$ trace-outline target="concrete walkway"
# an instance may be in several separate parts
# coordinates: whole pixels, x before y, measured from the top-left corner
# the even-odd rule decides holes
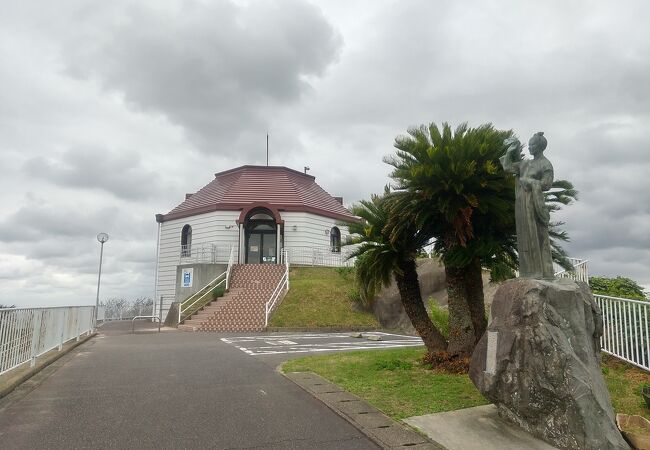
[[[556,448],[541,440],[534,437],[520,428],[506,422],[497,415],[497,408],[493,405],[487,405],[470,408],[407,418],[404,421],[424,433],[449,450],[556,450]]]
[[[376,449],[376,445],[322,403],[276,372],[277,359],[273,358],[254,358],[223,342],[215,334],[175,332],[130,334],[130,323],[109,323],[102,327],[98,336],[75,349],[0,401],[0,446],[4,449],[44,448],[141,449],[181,448],[346,449]],[[143,323],[136,326],[142,331]]]

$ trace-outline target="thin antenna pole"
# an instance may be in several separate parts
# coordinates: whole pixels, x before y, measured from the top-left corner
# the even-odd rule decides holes
[[[266,139],[266,165],[269,166],[269,135],[267,132]]]

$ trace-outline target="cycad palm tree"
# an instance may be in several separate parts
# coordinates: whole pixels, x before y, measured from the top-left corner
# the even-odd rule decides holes
[[[545,193],[545,202],[550,213],[561,210],[561,205],[567,205],[578,199],[578,192],[574,187],[572,183],[567,180],[555,180],[552,185],[551,189]],[[553,260],[565,270],[571,271],[573,266],[566,252],[561,246],[560,242],[568,242],[569,238],[568,233],[560,228],[565,224],[560,221],[552,221],[549,225],[549,235]]]
[[[370,201],[362,201],[352,209],[353,213],[362,218],[361,222],[349,224],[349,231],[356,236],[352,242],[358,245],[349,258],[356,257],[357,282],[363,299],[373,299],[381,287],[389,285],[394,275],[402,304],[415,329],[421,337],[429,352],[446,351],[447,343],[444,337],[431,321],[428,315],[421,296],[415,260],[418,253],[429,239],[414,226],[414,222],[406,219],[412,226],[402,226],[399,232],[393,234],[389,224],[391,221],[390,194],[386,188],[383,196],[372,195]]]
[[[468,355],[486,328],[482,275],[482,265],[516,265],[516,244],[514,214],[514,179],[502,170],[498,159],[504,152],[504,140],[512,135],[512,131],[498,131],[490,124],[471,129],[464,123],[454,130],[445,122],[440,130],[435,124],[410,129],[407,136],[398,137],[395,142],[396,156],[384,160],[395,168],[390,176],[395,180],[397,189],[395,206],[394,222],[390,224],[392,242],[396,241],[410,224],[398,218],[408,214],[412,216],[417,229],[426,237],[435,238],[434,250],[441,258],[445,266],[449,303],[449,353],[453,355]]]

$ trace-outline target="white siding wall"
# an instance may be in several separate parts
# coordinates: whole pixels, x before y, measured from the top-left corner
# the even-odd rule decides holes
[[[284,235],[284,246],[289,252],[289,262],[293,264],[335,266],[346,265],[351,265],[352,261],[345,259],[349,249],[343,248],[340,253],[330,252],[330,229],[335,226],[339,228],[341,235],[341,243],[345,244],[349,231],[347,226],[340,225],[340,221],[310,213],[284,212],[282,216],[285,222]],[[295,225],[296,231],[292,230]]]
[[[330,243],[330,237],[328,232],[332,227],[336,226],[340,229],[342,243],[345,243],[345,238],[349,233],[347,226],[340,225],[338,220],[317,215],[311,213],[295,212],[280,212],[285,222],[285,228],[284,239],[285,247],[308,247],[312,246],[325,247],[329,247]],[[292,231],[295,224],[297,231]]]
[[[161,224],[157,282],[156,286],[157,296],[156,306],[161,296],[164,296],[163,315],[163,320],[175,294],[176,276],[176,268],[180,261],[181,241],[181,232],[184,225],[189,224],[192,228],[192,239],[191,244],[194,249],[198,248],[203,244],[212,244],[225,248],[232,245],[235,249],[235,261],[237,260],[239,231],[236,222],[240,213],[236,211],[215,211],[195,216],[167,221]],[[226,226],[232,226],[228,230]]]

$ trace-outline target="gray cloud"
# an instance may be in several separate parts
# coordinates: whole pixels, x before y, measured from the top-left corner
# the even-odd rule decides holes
[[[104,227],[111,227],[115,222],[115,218],[119,217],[118,210],[114,208],[108,208],[97,211],[90,211],[80,208],[76,210],[45,204],[30,204],[7,216],[4,220],[0,221],[0,242],[39,242],[55,236],[63,240],[78,239],[82,236],[95,236],[98,230]]]
[[[162,185],[157,173],[143,168],[140,154],[133,152],[118,153],[104,148],[77,148],[66,151],[61,157],[56,159],[39,156],[27,160],[23,167],[24,171],[30,175],[46,179],[59,185],[80,188],[100,189],[126,200],[145,199],[161,194]]]
[[[243,134],[252,129],[264,134],[271,109],[296,101],[309,88],[308,77],[323,75],[325,70],[336,58],[342,40],[317,9],[308,3],[293,1],[263,2],[242,6],[226,1],[205,4],[186,2],[170,11],[141,5],[123,8],[121,21],[108,24],[94,40],[87,41],[83,35],[72,34],[62,53],[69,72],[76,77],[96,79],[107,88],[121,93],[132,107],[149,112],[161,113],[183,127],[190,138],[206,152],[227,151]]]

